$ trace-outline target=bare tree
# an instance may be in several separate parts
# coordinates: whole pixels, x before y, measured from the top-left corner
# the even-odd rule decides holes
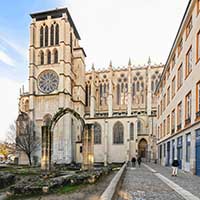
[[[29,161],[29,165],[31,166],[32,164],[32,160],[31,158],[34,152],[38,149],[40,145],[40,141],[38,137],[35,134],[34,127],[34,123],[27,118],[25,118],[21,116],[20,118],[19,116],[15,124],[17,125],[11,125],[10,128],[9,132],[7,137],[9,141],[11,141],[15,142],[16,148],[17,151],[21,151],[25,153]]]

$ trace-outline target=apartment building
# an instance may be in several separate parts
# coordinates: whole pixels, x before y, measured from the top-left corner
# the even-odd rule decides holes
[[[159,160],[162,165],[171,165],[173,159],[177,158],[180,164],[179,168],[197,175],[200,175],[200,0],[190,0],[184,15],[174,42],[169,55],[159,83],[155,92],[158,100],[157,111],[157,133],[158,155]]]

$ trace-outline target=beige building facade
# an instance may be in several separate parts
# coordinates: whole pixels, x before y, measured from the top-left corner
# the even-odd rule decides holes
[[[96,70],[94,65],[90,71],[86,72],[85,59],[86,55],[83,48],[79,44],[80,37],[67,8],[59,9],[31,14],[32,20],[30,27],[29,70],[29,91],[25,92],[22,90],[19,103],[19,110],[28,114],[31,121],[33,121],[35,134],[41,139],[41,127],[47,124],[60,109],[71,108],[82,116],[87,124],[94,124],[94,150],[94,162],[103,163],[105,164],[114,162],[119,163],[129,160],[134,156],[141,156],[147,159],[156,159],[156,114],[157,104],[154,92],[160,78],[163,69],[163,65],[152,65],[149,59],[147,66],[132,66],[130,59],[126,67],[122,68],[116,68],[110,63],[106,70]],[[53,150],[52,161],[55,163],[61,163],[82,162],[82,144],[81,123],[70,114],[66,114],[57,122],[53,135]],[[41,147],[35,154],[33,159],[37,163],[41,163]],[[24,164],[26,161],[20,157],[19,163]]]
[[[158,157],[162,165],[170,165],[174,159],[179,159],[179,168],[193,173],[194,174],[200,175],[200,123],[199,119],[200,113],[200,65],[199,61],[200,57],[200,0],[190,0],[176,37],[161,77],[160,81],[156,90],[156,94],[158,98],[157,127],[158,149]]]

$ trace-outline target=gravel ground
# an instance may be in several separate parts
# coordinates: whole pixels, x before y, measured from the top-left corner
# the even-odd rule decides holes
[[[194,195],[200,198],[200,177],[193,175],[187,172],[185,172],[181,170],[178,171],[178,176],[176,177],[172,177],[171,175],[171,171],[172,171],[171,167],[163,167],[163,166],[150,163],[144,163],[146,164],[158,172],[174,182],[184,189],[190,192]]]
[[[143,166],[140,167],[142,168],[128,168],[126,172],[125,177],[120,190],[119,195],[116,200],[183,200],[183,198],[168,186],[164,183],[151,172]]]
[[[109,184],[112,179],[116,173],[117,172],[114,172],[109,175],[105,177],[102,177],[96,184],[88,185],[83,187],[77,191],[72,192],[60,195],[56,194],[49,195],[45,196],[41,196],[36,198],[30,198],[27,200],[97,200],[104,191]]]

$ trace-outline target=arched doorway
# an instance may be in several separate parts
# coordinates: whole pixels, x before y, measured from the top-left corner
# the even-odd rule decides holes
[[[146,158],[147,156],[147,152],[148,148],[147,150],[148,145],[146,140],[144,138],[142,139],[141,139],[138,145],[138,155],[142,157],[142,158]]]

